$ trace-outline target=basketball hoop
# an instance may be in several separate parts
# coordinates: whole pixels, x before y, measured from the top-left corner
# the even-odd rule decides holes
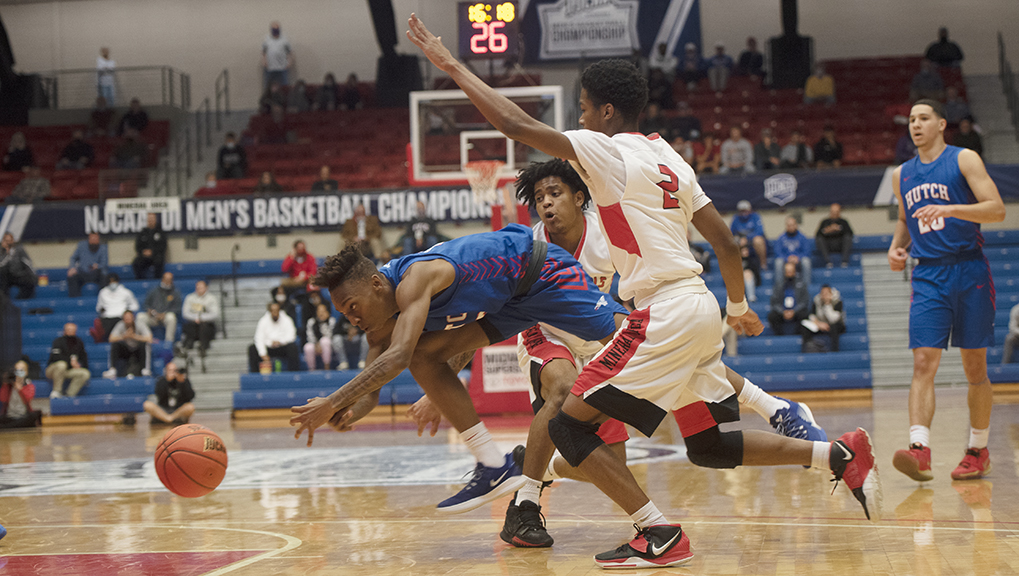
[[[498,200],[497,191],[500,171],[505,163],[497,160],[470,161],[463,166],[465,171],[476,202],[481,203],[496,204]]]

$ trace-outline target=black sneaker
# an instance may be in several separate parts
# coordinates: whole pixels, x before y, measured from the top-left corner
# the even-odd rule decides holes
[[[134,414],[124,414],[121,423],[127,426],[134,426],[136,423],[136,418]]]
[[[652,526],[642,529],[634,525],[638,531],[633,540],[613,550],[596,555],[595,563],[604,569],[618,569],[674,566],[688,562],[693,556],[690,547],[689,539],[678,524]]]
[[[516,547],[551,547],[555,541],[548,533],[544,525],[544,519],[540,511],[540,506],[526,499],[519,506],[511,502],[507,510],[504,526],[500,534],[502,540]]]

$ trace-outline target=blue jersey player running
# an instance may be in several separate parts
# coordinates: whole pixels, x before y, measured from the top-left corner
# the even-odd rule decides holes
[[[934,380],[942,354],[950,342],[960,350],[969,387],[970,439],[964,458],[951,475],[954,480],[977,479],[987,474],[991,467],[987,446],[993,395],[987,375],[986,348],[994,344],[995,293],[988,263],[982,251],[981,223],[1000,222],[1005,218],[1005,207],[977,152],[945,144],[944,135],[946,122],[942,103],[924,98],[916,102],[910,112],[909,129],[918,154],[894,171],[893,186],[899,201],[899,217],[888,255],[892,271],[904,270],[907,254],[920,261],[913,271],[908,342],[915,359],[909,399],[910,447],[896,452],[892,462],[897,469],[916,481],[931,481],[930,427],[935,411]]]
[[[455,427],[478,462],[473,478],[463,490],[438,505],[441,512],[467,511],[519,488],[525,481],[511,454],[501,454],[473,407],[472,399],[456,377],[464,354],[515,335],[541,321],[588,341],[609,341],[627,313],[623,307],[602,293],[576,260],[563,249],[533,238],[532,229],[514,223],[497,232],[471,235],[437,245],[427,251],[395,259],[379,270],[354,247],[327,259],[314,282],[328,289],[336,309],[366,332],[370,348],[365,370],[327,398],[314,398],[304,406],[295,407],[291,424],[298,425],[295,438],[307,430],[309,446],[317,428],[327,423],[342,430],[371,410],[378,402],[378,390],[406,368]],[[546,446],[525,454],[524,466],[531,454],[554,450],[546,426],[551,412],[530,440]]]

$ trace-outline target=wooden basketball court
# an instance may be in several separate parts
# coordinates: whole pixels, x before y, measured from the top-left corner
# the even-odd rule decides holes
[[[222,487],[206,497],[191,500],[175,497],[159,485],[150,459],[166,428],[151,429],[144,418],[134,428],[117,425],[56,426],[0,436],[0,521],[10,532],[0,543],[0,574],[28,575],[347,575],[430,574],[567,575],[602,574],[591,558],[632,538],[630,519],[591,485],[564,481],[545,491],[542,504],[549,531],[557,541],[552,549],[515,549],[498,538],[508,497],[464,515],[445,516],[434,513],[435,504],[458,489],[474,461],[447,428],[434,438],[420,438],[401,414],[380,413],[352,433],[319,433],[314,449],[304,448],[281,419],[232,421],[224,414],[199,414],[192,420],[216,430],[227,444],[231,463]],[[963,454],[968,425],[964,389],[940,389],[932,440],[935,480],[921,486],[891,468],[891,454],[907,443],[906,391],[876,392],[873,402],[812,402],[813,413],[832,438],[859,425],[868,429],[874,438],[884,490],[883,519],[868,523],[859,505],[842,485],[832,496],[828,475],[795,467],[711,471],[688,464],[675,424],[669,421],[651,440],[631,439],[632,470],[670,520],[682,522],[691,539],[695,557],[686,567],[642,573],[782,575],[789,574],[987,575],[1019,573],[1019,407],[1003,392],[994,409],[990,446],[994,468],[987,480],[952,483],[949,474]],[[505,449],[524,441],[528,418],[485,419]],[[744,413],[742,427],[768,429],[756,414]]]

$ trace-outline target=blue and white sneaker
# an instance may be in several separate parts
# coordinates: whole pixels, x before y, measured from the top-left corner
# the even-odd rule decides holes
[[[778,434],[788,437],[820,442],[827,442],[826,432],[816,423],[807,405],[789,400],[776,397],[777,399],[785,401],[789,404],[788,408],[780,410],[770,419],[770,423]]]
[[[7,532],[5,528],[1,525],[0,526],[0,539],[2,539],[6,536]]]
[[[460,513],[470,511],[502,496],[516,491],[523,485],[525,480],[521,468],[514,460],[512,453],[506,455],[504,465],[498,468],[487,467],[480,463],[477,464],[467,485],[455,495],[439,503],[436,510],[445,513]]]

